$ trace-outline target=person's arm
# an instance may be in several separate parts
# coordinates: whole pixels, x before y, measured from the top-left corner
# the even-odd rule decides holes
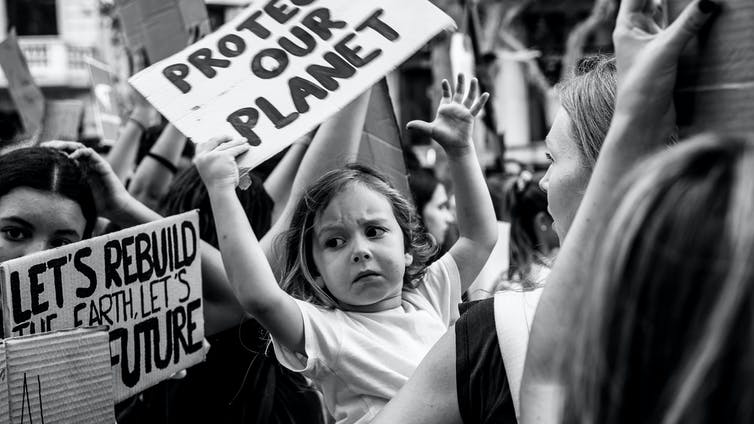
[[[408,123],[408,129],[421,131],[430,136],[442,146],[448,158],[449,169],[455,188],[457,221],[460,237],[449,251],[458,265],[461,278],[461,292],[465,291],[474,280],[486,262],[497,240],[497,228],[493,205],[475,150],[472,138],[472,130],[475,116],[481,111],[489,96],[487,92],[478,97],[478,83],[476,79],[472,79],[468,95],[466,95],[464,76],[460,73],[457,83],[456,92],[453,93],[448,82],[443,79],[442,86],[443,96],[434,122],[414,121]]]
[[[291,190],[295,177],[305,153],[313,138],[315,132],[310,132],[296,140],[289,148],[285,155],[273,170],[264,182],[264,186],[265,190],[275,204],[272,213],[271,222],[276,222],[286,205],[290,196]]]
[[[250,225],[235,191],[239,179],[239,175],[236,158],[249,150],[250,145],[241,139],[233,141],[226,137],[220,137],[204,143],[202,147],[203,151],[197,155],[194,161],[208,191],[214,215],[219,244],[225,269],[232,288],[242,308],[259,322],[282,345],[295,352],[304,352],[304,327],[302,315],[294,299],[280,288],[263,251]]]
[[[148,153],[139,164],[131,180],[129,191],[135,198],[150,207],[156,209],[168,191],[177,170],[176,165],[179,161],[187,139],[173,124],[168,123],[157,140]]]
[[[150,122],[150,118],[153,112],[153,108],[147,99],[129,85],[129,92],[133,107],[131,113],[124,124],[122,125],[117,139],[108,153],[106,159],[112,168],[115,174],[121,181],[125,181],[133,170],[140,143],[141,137],[148,127]],[[144,68],[144,58],[143,54],[138,53],[131,56],[134,62],[134,74]]]
[[[371,90],[367,90],[348,105],[322,124],[317,131],[302,160],[290,191],[290,195],[284,208],[279,217],[261,240],[261,244],[276,275],[280,273],[281,266],[278,262],[281,256],[273,248],[275,238],[289,227],[292,214],[299,200],[308,186],[329,171],[354,161],[357,157]]]
[[[674,110],[672,101],[678,58],[682,49],[707,20],[714,5],[710,1],[700,9],[701,1],[692,2],[672,25],[661,31],[653,22],[644,0],[625,0],[621,3],[614,36],[617,60],[619,85],[614,116],[581,204],[561,248],[539,303],[532,327],[521,391],[522,423],[544,423],[557,422],[563,399],[560,387],[562,364],[555,360],[557,354],[566,346],[572,329],[570,318],[580,295],[581,283],[590,278],[589,271],[590,259],[582,248],[593,234],[595,226],[607,218],[606,204],[618,182],[636,162],[662,147],[674,124]]]
[[[455,329],[451,328],[432,348],[419,365],[408,381],[380,412],[371,424],[389,424],[396,423],[411,424],[415,423],[452,424],[462,424],[459,406],[456,381],[456,346]]]
[[[137,200],[128,193],[107,162],[93,150],[85,147],[79,143],[65,142],[56,142],[48,146],[71,152],[70,157],[87,165],[90,170],[89,177],[99,214],[124,228],[154,221],[162,218],[162,216]],[[211,335],[239,324],[245,315],[231,288],[224,270],[222,259],[218,250],[202,240],[200,244],[205,325],[205,335]]]

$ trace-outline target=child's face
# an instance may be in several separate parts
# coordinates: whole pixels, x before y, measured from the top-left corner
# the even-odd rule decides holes
[[[48,249],[76,242],[81,240],[86,226],[86,221],[79,205],[71,199],[58,195],[25,187],[18,187],[0,198],[0,263],[7,260],[13,259]]]
[[[406,266],[410,264],[411,256],[406,254],[404,248],[404,238],[389,201],[385,196],[359,183],[350,185],[334,197],[327,207],[315,218],[312,242],[312,253],[314,262],[327,289],[339,302],[342,309],[367,312],[372,312],[390,309],[400,305],[403,280]]]

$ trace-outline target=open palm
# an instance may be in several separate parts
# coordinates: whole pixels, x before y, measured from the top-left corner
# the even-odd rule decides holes
[[[447,80],[442,80],[442,98],[435,118],[432,122],[418,121],[410,121],[406,128],[418,131],[430,136],[440,144],[446,152],[467,148],[472,144],[472,131],[474,119],[482,109],[489,97],[488,92],[478,96],[479,88],[477,78],[472,78],[468,94],[465,93],[465,76],[459,73],[455,92],[452,92],[450,85]]]

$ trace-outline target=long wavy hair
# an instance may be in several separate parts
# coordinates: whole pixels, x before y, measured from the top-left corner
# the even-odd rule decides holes
[[[590,248],[594,279],[585,283],[571,347],[563,361],[566,392],[564,423],[748,423],[754,421],[754,239],[754,138],[705,135],[679,144],[645,161],[628,176],[615,194],[604,229],[596,233]]]
[[[405,252],[411,254],[413,258],[411,265],[407,266],[403,278],[404,288],[413,286],[424,276],[428,262],[433,256],[437,248],[435,242],[425,231],[414,207],[411,202],[392,186],[386,177],[371,167],[361,164],[349,164],[342,168],[330,171],[309,187],[298,203],[292,217],[289,230],[280,235],[284,250],[282,288],[294,297],[327,308],[338,308],[338,303],[325,288],[320,287],[314,279],[319,275],[312,254],[312,243],[315,218],[325,209],[336,195],[351,185],[360,184],[384,196],[391,204],[394,215],[403,235]]]

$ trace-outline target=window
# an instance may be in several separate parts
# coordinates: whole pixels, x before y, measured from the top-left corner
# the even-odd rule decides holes
[[[58,31],[56,7],[56,0],[6,0],[8,20],[8,31],[13,26],[16,30],[17,35],[22,36],[58,35]]]

